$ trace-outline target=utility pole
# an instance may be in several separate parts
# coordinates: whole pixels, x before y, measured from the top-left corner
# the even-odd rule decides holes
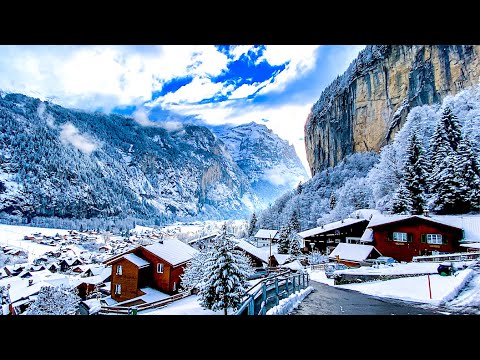
[[[269,257],[268,266],[271,267],[271,257],[272,253],[271,255],[272,239],[271,234],[269,234]]]

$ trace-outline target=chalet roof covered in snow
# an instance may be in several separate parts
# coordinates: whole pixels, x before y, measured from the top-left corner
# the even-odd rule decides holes
[[[278,230],[261,229],[257,231],[257,233],[253,236],[256,238],[263,238],[270,239],[268,238],[274,239],[277,234]]]
[[[275,253],[277,254],[273,254],[273,255],[278,263],[280,265],[281,265],[285,264],[292,255],[290,254],[281,254]]]
[[[360,241],[365,242],[372,242],[373,240],[373,230],[369,228],[366,228],[360,239]]]
[[[372,217],[367,227],[368,228],[399,221],[410,218],[414,218],[414,217],[458,228],[464,230],[464,242],[480,242],[480,215],[431,215],[427,216],[421,215],[377,214]]]
[[[359,218],[348,218],[334,222],[318,227],[300,232],[297,234],[303,238],[304,238],[324,233],[330,232],[333,230],[341,228],[350,225],[361,222],[363,222],[367,219]]]
[[[163,243],[157,243],[143,247],[159,257],[163,259],[172,265],[175,266],[188,261],[199,251],[197,250],[187,244],[175,239],[169,239],[167,240],[163,240]]]
[[[287,263],[279,266],[283,268],[288,268],[292,270],[299,270],[303,269],[303,267],[299,260],[295,260],[295,261]]]
[[[257,247],[242,239],[237,239],[236,242],[237,242],[237,246],[248,253],[256,257],[265,263],[268,263],[268,259],[270,254],[270,247]],[[272,244],[271,251],[272,255],[276,253],[278,245],[276,244]]]
[[[135,265],[139,268],[142,268],[150,265],[150,263],[134,254],[130,253],[123,256],[125,259],[129,261]]]
[[[339,243],[332,252],[329,256],[330,258],[334,258],[338,255],[340,259],[355,261],[363,261],[368,258],[368,257],[372,251],[377,252],[380,256],[381,254],[375,247],[371,245],[367,245],[344,243]]]

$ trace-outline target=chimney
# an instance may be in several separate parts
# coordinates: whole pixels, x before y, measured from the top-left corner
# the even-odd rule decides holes
[[[429,211],[428,209],[427,209],[425,209],[423,213],[424,216],[426,217],[430,216],[428,215]]]
[[[32,286],[33,284],[33,279],[29,279],[28,282],[28,286]]]

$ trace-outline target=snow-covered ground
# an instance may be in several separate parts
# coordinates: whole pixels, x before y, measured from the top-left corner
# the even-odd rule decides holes
[[[36,232],[49,236],[55,236],[57,233],[61,236],[68,234],[68,230],[23,226],[10,225],[0,224],[0,245],[7,245],[19,247],[25,249],[28,253],[28,261],[31,261],[35,258],[43,254],[56,248],[57,247],[42,244],[38,244],[29,240],[23,240],[25,235],[31,235]]]
[[[323,270],[319,270],[309,271],[312,280],[324,283],[328,285],[343,288],[354,290],[367,294],[379,297],[389,298],[423,303],[435,305],[442,305],[456,297],[468,281],[476,274],[474,270],[468,268],[457,272],[452,276],[441,276],[435,271],[439,263],[408,263],[406,264],[398,264],[394,267],[388,267],[377,269],[373,269],[369,272],[368,269],[358,269],[358,273],[382,273],[388,274],[397,273],[401,270],[406,274],[426,272],[433,269],[432,274],[387,280],[382,280],[360,283],[350,284],[334,285],[334,280],[326,277]],[[478,281],[479,288],[480,290],[480,281]],[[350,273],[356,271],[352,269]]]

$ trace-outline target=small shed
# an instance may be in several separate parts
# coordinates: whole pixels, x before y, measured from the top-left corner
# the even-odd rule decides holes
[[[377,258],[383,255],[372,245],[353,244],[345,243],[339,243],[328,257],[332,260],[335,260],[346,265],[350,267],[359,267],[367,259],[373,259]]]

